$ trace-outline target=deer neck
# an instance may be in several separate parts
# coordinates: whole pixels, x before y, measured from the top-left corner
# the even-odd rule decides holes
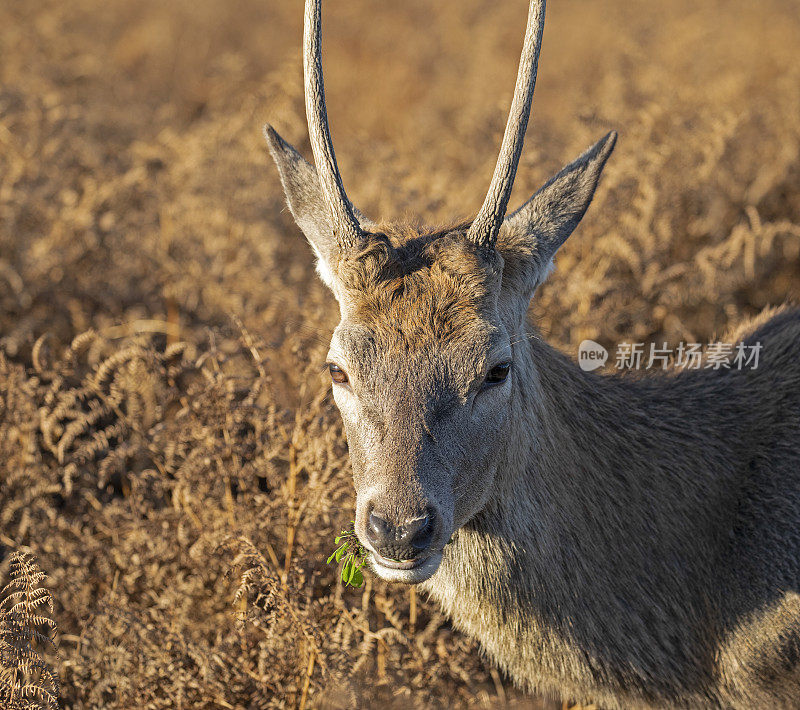
[[[725,519],[733,471],[727,468],[731,452],[712,447],[695,434],[704,426],[699,410],[695,421],[679,390],[670,384],[658,390],[650,384],[585,373],[533,333],[523,354],[515,354],[514,430],[499,467],[486,508],[457,532],[436,575],[426,585],[459,627],[480,639],[488,652],[520,681],[536,678],[540,692],[572,687],[577,692],[601,692],[586,680],[601,672],[611,677],[637,675],[673,682],[677,676],[655,651],[671,644],[695,660],[707,641],[694,635],[693,628],[708,628],[709,598],[724,541]],[[714,476],[707,473],[709,461],[720,463]]]

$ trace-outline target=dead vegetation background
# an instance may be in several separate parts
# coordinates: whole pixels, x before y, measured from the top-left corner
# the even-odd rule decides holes
[[[314,277],[310,255],[289,215],[259,132],[267,119],[308,156],[301,78],[301,3],[271,0],[42,0],[0,3],[0,545],[0,572],[6,581],[11,550],[32,551],[49,577],[61,651],[49,661],[62,680],[62,705],[77,708],[231,708],[376,706],[425,707],[532,705],[484,663],[475,644],[452,630],[435,608],[403,590],[369,580],[363,591],[344,591],[325,561],[335,533],[349,522],[353,505],[345,441],[320,368],[336,315],[334,301]],[[540,293],[532,314],[554,342],[571,351],[587,336],[611,347],[622,341],[706,341],[766,306],[799,296],[800,258],[800,4],[793,0],[595,0],[557,0],[550,4],[534,112],[513,201],[520,201],[612,126],[622,135],[592,209],[559,258],[558,269]],[[415,214],[432,223],[477,210],[491,173],[513,85],[527,2],[375,2],[352,0],[325,5],[326,83],[338,157],[351,197],[369,214],[386,218]]]

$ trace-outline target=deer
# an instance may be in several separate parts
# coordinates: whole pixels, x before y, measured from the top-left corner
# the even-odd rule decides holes
[[[800,708],[800,311],[787,306],[767,310],[735,331],[735,342],[761,344],[759,367],[628,374],[587,371],[547,342],[527,316],[531,300],[552,269],[556,253],[586,213],[618,135],[612,131],[560,171],[515,212],[506,213],[530,114],[544,26],[545,0],[531,0],[516,84],[497,162],[484,202],[474,219],[442,229],[374,222],[349,201],[336,161],[326,111],[321,48],[321,0],[305,0],[303,50],[305,99],[313,167],[268,124],[264,133],[292,215],[314,252],[317,272],[337,300],[341,318],[332,335],[327,359],[334,401],[343,419],[356,495],[355,532],[368,553],[370,569],[384,581],[415,585],[440,605],[455,627],[478,640],[485,654],[524,691],[612,708]]]

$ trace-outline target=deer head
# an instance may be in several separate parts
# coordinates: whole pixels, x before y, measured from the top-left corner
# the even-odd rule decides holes
[[[549,272],[556,251],[579,223],[592,198],[603,166],[616,143],[613,131],[551,179],[525,205],[506,217],[506,210],[522,148],[532,100],[544,22],[544,0],[532,0],[514,96],[495,171],[485,200],[475,220],[447,230],[431,231],[380,227],[361,214],[348,200],[336,162],[326,114],[321,61],[321,0],[306,0],[304,30],[305,95],[309,130],[316,170],[269,126],[264,133],[277,166],[292,214],[316,253],[318,273],[339,302],[341,319],[332,336],[328,359],[334,397],[343,418],[349,444],[357,497],[356,533],[371,553],[373,570],[386,580],[417,583],[436,573],[447,540],[485,506],[508,440],[515,409],[523,405],[531,385],[520,381],[514,366],[531,297]]]

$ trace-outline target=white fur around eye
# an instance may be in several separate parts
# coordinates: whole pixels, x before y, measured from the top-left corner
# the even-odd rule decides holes
[[[333,383],[331,384],[334,401],[342,414],[345,418],[351,418],[357,414],[357,400],[351,388],[346,386],[337,385]]]

